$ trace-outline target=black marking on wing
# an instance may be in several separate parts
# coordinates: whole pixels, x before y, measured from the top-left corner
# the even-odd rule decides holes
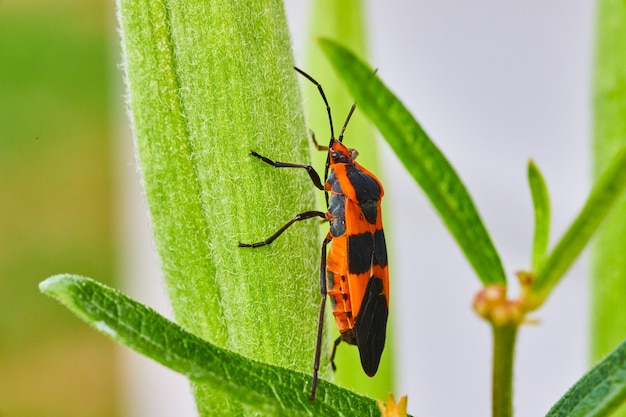
[[[379,277],[371,277],[368,283],[363,302],[355,324],[355,329],[357,345],[359,350],[362,367],[366,374],[371,377],[375,375],[378,369],[386,338],[386,327],[388,315],[388,308],[382,281]]]
[[[366,232],[364,233],[353,235],[349,235],[347,244],[349,273],[354,274],[358,274],[366,272],[371,269],[373,253],[375,249],[375,241],[373,233]]]
[[[384,233],[382,229],[380,229],[375,231],[374,236],[374,243],[375,247],[374,254],[374,265],[378,265],[382,267],[386,267],[388,263],[386,247],[386,243]]]
[[[388,262],[387,257],[386,244],[383,230],[377,230],[373,233],[365,233],[348,236],[347,250],[348,250],[349,273],[354,274],[360,274],[370,270],[372,265],[378,265],[384,268]]]
[[[366,219],[371,224],[376,224],[376,220],[378,215],[378,203],[381,197],[381,188],[377,181],[369,175],[363,172],[354,165],[350,164],[346,166],[346,174],[355,192],[358,204]]]

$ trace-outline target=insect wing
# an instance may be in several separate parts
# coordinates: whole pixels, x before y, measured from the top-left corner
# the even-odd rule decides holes
[[[348,278],[353,312],[355,316],[355,326],[356,340],[360,355],[362,367],[368,376],[373,376],[377,371],[385,342],[388,313],[389,290],[386,247],[380,211],[380,200],[376,202],[377,208],[377,218],[374,225],[369,222],[358,203],[350,199],[346,199],[346,206]]]
[[[383,280],[373,275],[369,280],[360,312],[355,325],[357,344],[363,369],[368,376],[374,376],[378,369],[382,352],[384,348],[386,336],[386,327],[388,315],[388,307],[383,285]]]

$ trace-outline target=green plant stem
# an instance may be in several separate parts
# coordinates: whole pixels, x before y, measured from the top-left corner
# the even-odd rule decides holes
[[[504,326],[492,325],[493,339],[492,399],[492,417],[513,417],[513,381],[514,359],[515,347],[518,325],[509,324]]]
[[[367,24],[362,0],[317,0],[312,3],[312,17],[310,27],[311,40],[322,38],[329,38],[348,46],[359,56],[367,58]],[[350,107],[355,102],[316,42],[311,42],[308,49],[305,69],[321,82],[332,108],[336,135],[338,135]],[[346,144],[359,150],[358,162],[374,173],[379,174],[378,163],[379,156],[376,147],[374,129],[359,108],[358,102],[357,109],[350,120],[345,139]],[[321,104],[317,88],[307,83],[304,89],[307,99],[305,105],[308,124],[326,143],[328,136],[328,117],[325,109]],[[325,163],[326,155],[318,152],[318,162]]]
[[[595,73],[593,97],[594,111],[593,141],[594,159],[594,175],[598,178],[619,149],[626,145],[626,53],[626,2],[610,0],[599,0],[597,3]],[[626,198],[622,197],[599,231],[592,253],[591,310],[591,360],[594,364],[615,348],[626,336]],[[626,407],[621,407],[615,416],[626,417]]]

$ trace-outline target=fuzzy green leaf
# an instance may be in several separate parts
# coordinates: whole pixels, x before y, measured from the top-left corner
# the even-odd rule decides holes
[[[545,417],[597,417],[610,415],[618,406],[626,401],[626,341],[625,341],[579,380],[568,391],[551,409]]]
[[[615,156],[604,173],[597,181],[580,213],[545,260],[541,265],[532,284],[529,305],[531,310],[539,307],[545,300],[553,289],[580,254],[593,234],[607,215],[626,187],[626,148],[622,148]]]
[[[534,209],[535,226],[533,244],[531,265],[534,272],[538,269],[545,256],[549,242],[550,220],[551,215],[550,210],[550,202],[547,187],[543,177],[537,165],[531,160],[528,165],[528,179],[530,187]]]
[[[131,120],[152,228],[174,315],[182,327],[207,340],[251,358],[301,371],[309,370],[314,353],[319,303],[319,228],[315,221],[297,223],[271,246],[252,250],[237,247],[237,242],[255,242],[267,238],[295,214],[315,207],[314,189],[305,171],[277,170],[248,155],[251,149],[280,161],[310,163],[309,146],[283,6],[281,0],[216,1],[117,0]],[[201,415],[245,415],[245,410],[220,401],[196,384],[194,390]],[[330,367],[325,365],[321,373],[328,376]]]
[[[454,169],[419,124],[399,100],[391,93],[374,72],[349,51],[333,41],[322,39],[320,45],[355,99],[360,109],[378,128],[407,169],[429,198],[484,285],[505,283],[506,279],[500,258],[468,192]]]
[[[73,275],[57,275],[39,284],[41,291],[59,301],[84,320],[111,338],[198,382],[205,384],[214,390],[222,392],[260,411],[276,416],[380,416],[380,411],[375,401],[320,380],[315,401],[308,401],[311,379],[311,375],[293,371],[251,360],[240,355],[217,347],[201,339],[161,316],[153,310],[129,298],[118,291],[86,278]]]

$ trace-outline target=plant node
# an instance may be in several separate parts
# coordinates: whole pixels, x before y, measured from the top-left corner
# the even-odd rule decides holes
[[[531,285],[534,279],[534,273],[526,271],[518,271],[517,276],[520,284],[521,290],[519,298],[515,299],[507,299],[507,285],[497,284],[489,285],[480,290],[475,297],[473,303],[473,308],[479,316],[497,326],[514,325],[516,326],[526,322],[526,313],[530,310],[528,302]]]

